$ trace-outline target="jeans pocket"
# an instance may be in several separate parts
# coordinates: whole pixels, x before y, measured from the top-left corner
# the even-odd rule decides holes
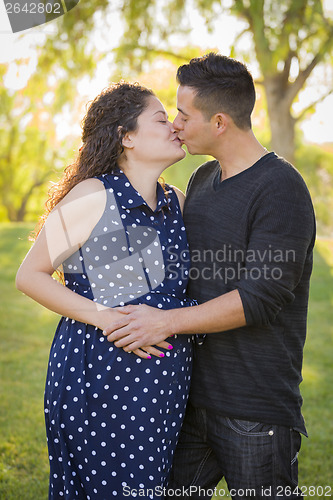
[[[264,436],[273,435],[272,426],[268,424],[264,424],[259,422],[255,422],[244,420],[236,419],[232,419],[227,417],[226,420],[230,428],[237,433],[243,435],[260,436]]]
[[[255,422],[244,420],[235,419],[235,423],[236,423],[244,430],[248,432],[251,431],[260,424],[259,422]]]

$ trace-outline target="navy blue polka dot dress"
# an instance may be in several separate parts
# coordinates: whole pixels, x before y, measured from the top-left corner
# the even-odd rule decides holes
[[[129,492],[152,499],[161,498],[161,488],[166,485],[187,401],[190,382],[192,361],[192,338],[184,334],[170,339],[173,349],[165,353],[165,358],[141,359],[133,353],[127,353],[107,341],[98,328],[63,317],[58,326],[51,349],[45,391],[45,413],[50,465],[49,499],[106,500],[128,496]],[[167,194],[157,183],[157,209],[153,211],[129,182],[121,170],[99,177],[106,189],[106,205],[104,213],[85,244],[63,264],[66,286],[75,292],[99,303],[112,307],[128,304],[146,304],[163,309],[191,306],[192,302],[185,296],[189,267],[189,255],[186,236],[177,196],[169,186]]]

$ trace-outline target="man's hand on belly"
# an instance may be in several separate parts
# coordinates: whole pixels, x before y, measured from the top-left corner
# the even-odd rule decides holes
[[[158,345],[166,349],[172,349],[171,344],[163,341],[172,334],[169,317],[170,311],[167,311],[145,305],[130,305],[115,309],[123,314],[123,317],[114,322],[108,327],[104,329],[103,334],[107,336],[107,340],[114,343],[116,347],[122,348],[127,352],[133,352],[142,348],[146,351],[156,356],[165,355],[159,351],[150,346]]]

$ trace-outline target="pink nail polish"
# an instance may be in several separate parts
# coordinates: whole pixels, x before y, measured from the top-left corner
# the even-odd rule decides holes
[[[170,336],[170,337],[174,337],[174,334],[173,334],[171,335]]]
[[[148,354],[147,359],[151,359],[151,356],[149,355]]]
[[[167,347],[169,350],[173,349],[173,347],[174,346],[170,345]]]
[[[159,355],[160,357],[164,357],[166,355],[164,353],[160,353]]]

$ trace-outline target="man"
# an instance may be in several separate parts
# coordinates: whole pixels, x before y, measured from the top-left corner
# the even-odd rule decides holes
[[[309,283],[312,267],[312,254],[315,238],[315,220],[310,196],[302,177],[289,163],[261,146],[251,130],[251,115],[255,101],[255,92],[252,78],[246,67],[238,61],[216,54],[209,54],[179,68],[177,75],[179,85],[177,99],[178,115],[173,123],[190,154],[209,154],[217,159],[198,167],[189,181],[184,216],[191,253],[192,265],[188,293],[200,303],[195,307],[164,311],[142,306],[126,306],[124,320],[116,325],[117,331],[107,330],[108,339],[129,351],[160,342],[172,334],[207,333],[206,337],[196,345],[190,398],[175,457],[169,488],[188,488],[183,498],[210,498],[212,491],[224,475],[233,499],[256,498],[293,499],[301,496],[297,486],[297,457],[301,442],[300,433],[307,435],[301,411],[302,400],[299,389],[301,380],[302,356],[305,339]]]

